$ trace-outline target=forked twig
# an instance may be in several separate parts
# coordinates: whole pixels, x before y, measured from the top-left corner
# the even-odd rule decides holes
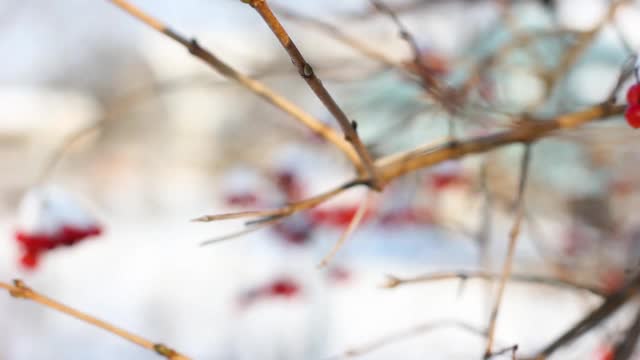
[[[338,122],[345,136],[346,140],[352,144],[369,176],[371,189],[382,190],[381,186],[378,181],[378,176],[371,155],[362,142],[357,132],[357,126],[355,122],[349,120],[347,116],[328,91],[317,76],[309,63],[305,59],[291,38],[269,6],[266,0],[242,0],[256,10],[274,34],[290,57],[299,74],[326,108]]]
[[[243,218],[258,218],[257,223],[262,219],[268,220],[272,217],[283,217],[291,215],[297,212],[309,209],[314,207],[340,194],[346,190],[359,185],[365,185],[366,181],[355,180],[346,183],[337,188],[307,199],[294,203],[289,204],[281,208],[265,210],[250,211],[212,215],[205,215],[194,219],[191,221],[202,222],[207,222]]]
[[[140,21],[182,45],[194,56],[202,60],[222,75],[237,82],[254,93],[299,121],[316,133],[335,145],[352,161],[357,168],[361,168],[360,157],[354,150],[350,143],[332,129],[291,102],[262,83],[237,71],[208,50],[204,48],[194,39],[189,39],[181,35],[161,22],[124,0],[108,0]]]
[[[483,153],[512,143],[529,143],[541,138],[554,131],[573,128],[607,117],[622,114],[627,105],[613,105],[609,103],[604,103],[587,109],[558,116],[551,119],[537,119],[524,123],[516,128],[489,135],[476,137],[461,141],[451,141],[428,148],[420,147],[414,150],[401,154],[395,154],[376,160],[376,165],[381,181],[385,184],[397,178],[421,168],[429,167],[442,162],[472,154]],[[203,216],[193,220],[204,222],[253,217],[288,216],[300,211],[312,208],[354,186],[367,184],[368,178],[359,178],[343,184],[335,189],[305,200],[276,209]]]
[[[57,311],[63,313],[111,333],[144,348],[151,350],[164,357],[171,360],[189,360],[189,358],[162,344],[153,342],[115,326],[49,298],[37,292],[26,286],[25,282],[15,279],[12,285],[6,283],[0,282],[0,287],[8,291],[11,296],[18,298],[26,299],[40,304]]]

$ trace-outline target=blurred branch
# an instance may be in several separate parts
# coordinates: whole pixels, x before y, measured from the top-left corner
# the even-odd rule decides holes
[[[15,279],[12,285],[6,283],[0,282],[0,288],[7,290],[11,296],[18,298],[27,299],[45,306],[107,331],[113,334],[149,350],[153,351],[166,358],[172,360],[188,360],[189,358],[162,344],[158,343],[154,343],[141,337],[98,319],[47,297],[37,292],[26,286],[25,282]]]
[[[347,116],[333,98],[316,75],[312,67],[305,59],[269,6],[266,0],[241,0],[247,3],[257,11],[274,34],[290,57],[299,74],[326,108],[338,122],[345,136],[346,140],[352,144],[360,159],[362,164],[369,176],[371,189],[381,190],[373,161],[369,152],[362,142],[357,132],[357,125],[355,121],[349,120]]]
[[[475,279],[481,279],[487,281],[493,281],[500,280],[502,275],[498,274],[481,271],[458,271],[454,272],[449,272],[429,274],[408,278],[401,278],[394,276],[388,276],[387,282],[382,287],[390,289],[410,284],[425,283],[458,279],[463,282]],[[605,293],[597,287],[573,282],[567,280],[528,274],[511,274],[509,281],[543,285],[574,290],[586,291],[600,297],[604,297]]]
[[[329,127],[262,83],[239,72],[221,60],[214,54],[199,45],[195,39],[188,39],[131,4],[125,0],[108,0],[140,21],[182,45],[194,56],[202,60],[222,75],[239,83],[249,90],[301,122],[313,131],[326,139],[344,152],[357,168],[361,168],[359,155],[348,142]]]
[[[628,329],[623,339],[619,342],[615,348],[614,355],[614,360],[630,360],[636,348],[637,343],[640,336],[640,307],[637,311],[633,321],[631,325]]]
[[[338,195],[346,190],[359,185],[366,185],[366,181],[360,181],[356,180],[347,183],[337,188],[310,198],[298,202],[292,203],[280,208],[264,210],[239,212],[214,215],[206,215],[191,220],[197,222],[207,222],[243,218],[263,218],[252,222],[253,223],[262,222],[262,220],[268,220],[275,217],[283,217],[291,215],[297,212],[312,208]]]
[[[568,330],[560,336],[555,339],[535,356],[531,359],[540,360],[546,359],[560,348],[568,344],[598,325],[604,320],[617,311],[623,305],[636,294],[640,288],[640,273],[631,279],[618,291],[606,297],[603,303],[584,317]]]
[[[326,267],[346,241],[356,229],[358,227],[368,208],[369,199],[370,195],[366,194],[364,198],[361,202],[356,212],[350,222],[348,226],[341,235],[340,237],[328,254],[320,261],[318,267],[322,268]]]
[[[497,320],[507,282],[511,274],[516,245],[519,235],[523,215],[525,190],[528,177],[528,171],[530,162],[531,148],[531,144],[526,144],[523,153],[523,157],[521,161],[520,178],[517,195],[516,206],[516,213],[514,222],[509,235],[509,240],[506,258],[504,262],[502,273],[499,284],[497,296],[491,314],[488,330],[487,343],[484,356],[486,360],[491,356]]]
[[[606,103],[583,110],[562,115],[549,119],[522,119],[514,129],[504,131],[489,135],[475,137],[462,141],[450,141],[440,145],[425,149],[421,147],[403,154],[396,154],[377,160],[375,164],[383,186],[397,178],[411,172],[449,160],[460,158],[467,155],[483,153],[507,145],[517,143],[530,143],[549,135],[555,131],[575,128],[606,117],[622,114],[627,105],[614,105]],[[370,179],[360,178],[348,182],[334,189],[300,202],[291,204],[277,209],[239,212],[214,215],[207,215],[194,219],[194,221],[205,222],[254,217],[288,216],[300,211],[306,210],[314,207],[352,187],[359,185],[366,185]]]
[[[279,6],[272,5],[273,8],[284,17],[303,24],[310,26],[326,34],[336,40],[350,47],[366,57],[392,68],[397,69],[406,73],[411,74],[411,70],[401,63],[391,58],[387,54],[373,46],[371,46],[360,40],[347,34],[338,27],[327,22],[297,13],[287,8]]]

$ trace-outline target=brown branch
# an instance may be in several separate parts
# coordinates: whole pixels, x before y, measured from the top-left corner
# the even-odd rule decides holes
[[[503,267],[502,273],[498,287],[498,293],[491,313],[488,330],[487,343],[485,351],[485,360],[491,356],[497,320],[507,282],[512,272],[513,259],[515,254],[515,250],[520,231],[520,227],[523,215],[523,206],[525,189],[528,177],[528,172],[530,161],[531,144],[526,144],[524,150],[521,166],[520,178],[516,203],[516,216],[511,230],[509,234],[509,240],[507,254]]]
[[[369,45],[358,39],[345,33],[343,30],[336,26],[327,22],[295,12],[287,8],[279,6],[271,5],[273,9],[280,13],[283,17],[311,26],[353,49],[366,57],[392,68],[397,69],[407,74],[411,74],[411,69],[405,66],[400,62],[396,61],[384,52],[373,46]]]
[[[492,273],[481,271],[460,271],[458,272],[447,272],[430,274],[407,278],[401,278],[394,276],[388,276],[387,282],[382,286],[389,289],[411,284],[435,282],[440,281],[455,280],[466,281],[474,279],[479,279],[487,281],[493,281],[500,280],[501,274]],[[528,274],[511,274],[509,281],[544,285],[575,290],[587,291],[597,296],[604,297],[605,293],[597,287],[573,282],[567,280]]]
[[[435,77],[430,69],[425,66],[422,60],[420,49],[416,39],[402,22],[394,10],[382,2],[377,0],[370,0],[371,4],[379,11],[387,15],[394,23],[398,29],[401,37],[407,42],[411,50],[413,57],[413,63],[416,73],[419,77],[422,88],[434,98],[437,102],[441,104],[451,113],[457,105],[454,94],[439,82]],[[451,136],[452,131],[449,132]]]
[[[361,203],[349,224],[333,247],[327,255],[322,259],[318,265],[318,267],[322,268],[326,267],[346,241],[356,229],[359,225],[363,217],[366,212],[369,201],[369,194],[367,194]]]
[[[316,75],[312,67],[305,59],[280,22],[270,8],[266,0],[242,0],[256,10],[275,35],[292,60],[293,65],[297,68],[299,74],[326,108],[338,122],[345,136],[346,140],[352,144],[369,176],[371,187],[376,190],[381,190],[381,189],[371,155],[362,142],[357,132],[355,121],[350,121],[346,115],[330,94]]]
[[[208,50],[200,46],[195,39],[187,39],[158,20],[145,13],[125,0],[108,0],[140,21],[182,45],[194,56],[202,60],[223,76],[237,82],[260,97],[299,121],[316,133],[335,145],[351,160],[358,169],[362,168],[359,155],[348,142],[331,128],[309,114],[261,82],[239,72],[221,60]]]
[[[602,304],[585,316],[572,327],[553,341],[536,355],[531,359],[542,360],[546,359],[557,350],[573,341],[593,328],[614,313],[623,305],[637,293],[640,287],[640,273],[631,279],[623,288],[607,297]]]
[[[57,311],[63,313],[111,333],[144,348],[153,351],[166,358],[172,360],[188,360],[189,358],[162,344],[152,342],[139,336],[124,330],[108,323],[49,298],[37,292],[26,286],[25,282],[15,279],[12,285],[6,283],[0,282],[0,288],[7,290],[11,296],[18,298],[27,299],[45,306]]]
[[[510,144],[533,142],[550,134],[555,131],[575,128],[594,121],[623,113],[627,105],[615,105],[604,103],[587,109],[562,115],[549,119],[532,119],[520,122],[520,124],[512,129],[485,136],[474,137],[467,140],[450,142],[437,148],[425,150],[411,151],[401,156],[394,155],[375,161],[383,184],[407,173],[448,160],[455,159],[468,155],[482,153]]]
[[[404,154],[396,154],[377,160],[375,164],[382,183],[384,185],[405,174],[449,160],[473,154],[483,153],[507,145],[517,143],[531,143],[550,134],[555,131],[574,128],[607,117],[622,114],[627,105],[614,105],[607,103],[594,106],[585,110],[561,115],[551,119],[540,119],[523,121],[516,128],[490,135],[476,137],[463,141],[448,142],[426,149],[422,147]],[[281,208],[269,210],[240,212],[216,215],[206,215],[193,220],[204,222],[253,217],[288,216],[300,211],[312,208],[354,186],[368,184],[368,178],[359,178],[348,182],[335,189],[297,203],[291,204]]]
[[[631,325],[626,332],[625,337],[619,342],[615,348],[614,353],[614,360],[629,360],[633,354],[636,348],[636,346],[640,337],[640,308],[639,308],[633,321]]]
[[[353,187],[360,185],[367,185],[366,181],[357,180],[346,183],[337,188],[307,199],[294,203],[289,204],[283,207],[275,209],[230,213],[214,215],[206,215],[191,220],[197,222],[208,222],[244,218],[261,218],[265,220],[275,217],[286,217],[300,211],[312,208],[332,198]],[[261,222],[261,219],[259,219],[253,222]]]

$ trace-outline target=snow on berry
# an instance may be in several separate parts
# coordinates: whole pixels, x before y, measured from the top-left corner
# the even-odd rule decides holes
[[[260,199],[259,193],[266,193],[265,189],[262,189],[259,176],[253,170],[245,168],[238,167],[228,171],[221,184],[224,201],[228,206],[247,207],[257,207],[264,199]]]
[[[35,188],[26,193],[21,202],[18,213],[18,224],[14,236],[22,251],[21,264],[26,268],[32,269],[36,267],[42,254],[60,246],[71,246],[86,238],[102,234],[102,229],[92,214],[88,211],[75,199],[69,194],[57,187],[50,186],[48,187]]]

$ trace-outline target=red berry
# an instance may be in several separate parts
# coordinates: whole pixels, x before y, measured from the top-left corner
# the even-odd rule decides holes
[[[285,195],[288,201],[297,201],[302,197],[303,189],[300,179],[296,175],[296,174],[290,171],[281,171],[275,174],[275,179],[276,185],[281,192]]]
[[[610,345],[602,345],[601,347],[597,349],[595,356],[595,360],[614,360],[615,358],[615,352],[614,348]]]
[[[23,266],[28,269],[33,269],[37,266],[39,258],[39,253],[37,252],[28,251],[21,257],[20,261]]]
[[[632,105],[636,105],[640,104],[640,83],[636,83],[629,88],[627,94],[627,101],[630,106]]]
[[[293,297],[299,294],[300,288],[298,284],[293,281],[289,279],[280,279],[271,284],[268,290],[268,294],[272,296]]]
[[[624,273],[621,271],[613,269],[608,271],[603,274],[601,280],[603,287],[604,292],[608,294],[614,293],[620,289],[624,284],[625,279],[624,278]]]
[[[633,104],[628,106],[625,113],[625,117],[627,122],[631,127],[636,128],[640,128],[640,104]]]

